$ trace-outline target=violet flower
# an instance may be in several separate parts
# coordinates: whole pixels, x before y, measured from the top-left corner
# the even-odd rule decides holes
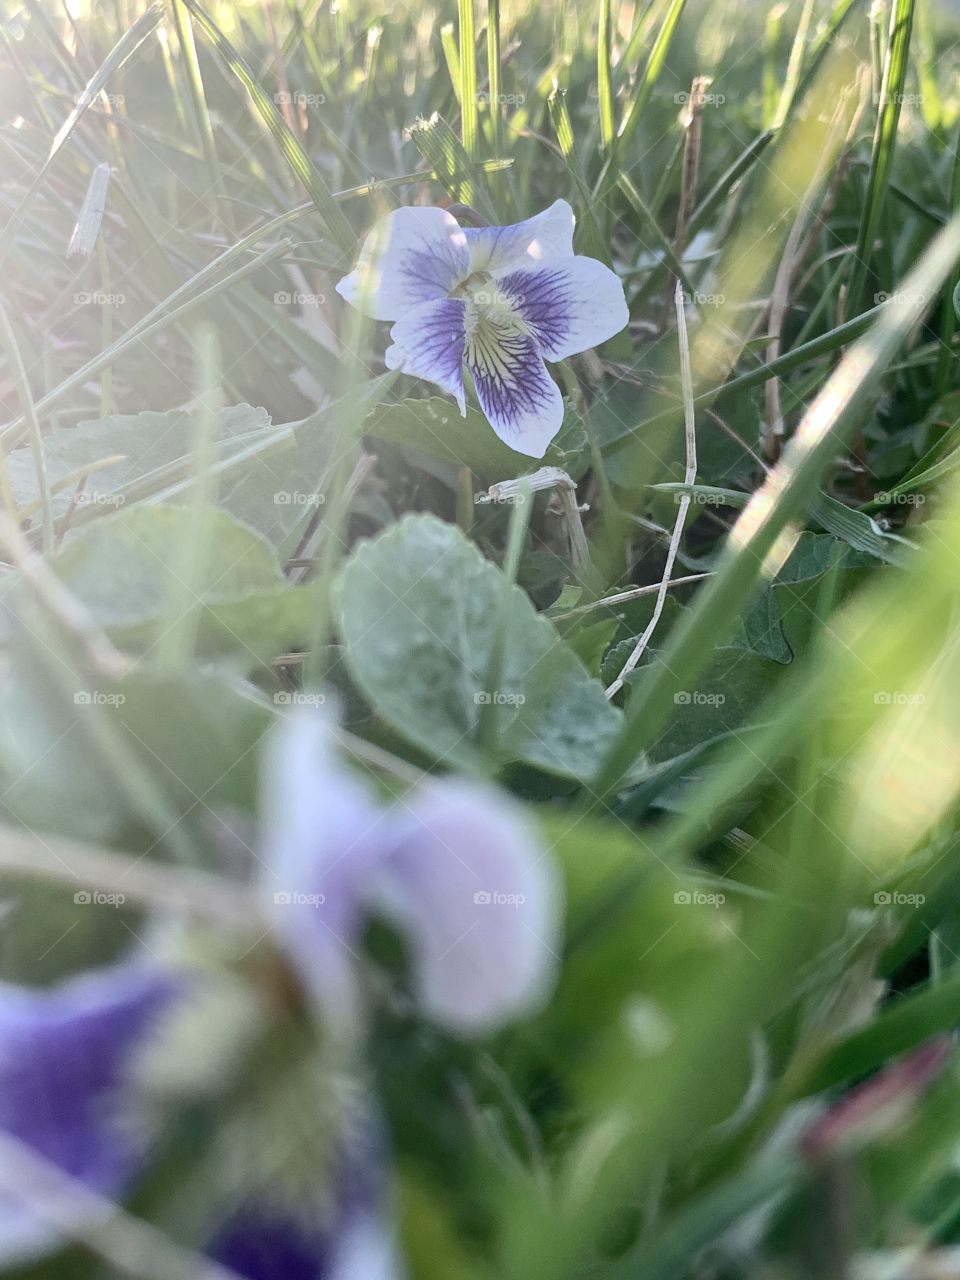
[[[304,713],[280,728],[268,753],[264,802],[264,874],[278,925],[277,938],[322,1014],[324,1026],[355,1048],[362,1025],[360,933],[372,913],[394,922],[410,946],[415,992],[425,1014],[455,1032],[482,1032],[538,1007],[548,996],[556,965],[560,896],[554,872],[513,806],[491,787],[447,779],[432,782],[390,807],[378,806],[369,790],[334,758],[328,721]],[[123,1200],[150,1165],[153,1132],[146,1118],[142,1055],[150,1042],[160,1054],[181,1002],[194,996],[201,974],[137,959],[81,976],[52,989],[29,989],[0,984],[0,1128],[106,1202]],[[385,1207],[385,1146],[375,1122],[344,1125],[333,1154],[333,1186],[314,1211],[300,1204],[288,1214],[253,1197],[212,1227],[206,1252],[247,1280],[400,1280],[404,1274]],[[16,1182],[16,1171],[0,1167],[0,1270],[34,1260],[62,1243],[55,1230]],[[78,1227],[89,1225],[90,1199],[77,1198]]]
[[[434,383],[455,397],[465,415],[464,365],[469,370],[480,406],[497,435],[517,452],[539,459],[561,426],[564,411],[560,392],[543,361],[559,361],[596,346],[618,333],[629,321],[622,283],[601,261],[573,254],[574,212],[562,199],[537,216],[507,227],[462,228],[450,213],[437,207],[402,207],[385,216],[367,235],[356,268],[335,286],[344,299],[376,319],[394,321],[386,365]]]
[[[349,1035],[358,1031],[362,1012],[358,952],[365,923],[377,916],[398,927],[410,949],[414,993],[426,1017],[458,1034],[483,1034],[509,1020],[537,1012],[549,995],[557,969],[562,892],[555,868],[527,825],[521,808],[491,786],[448,778],[432,780],[388,807],[378,806],[368,788],[334,759],[329,726],[323,716],[304,714],[292,716],[268,753],[264,799],[266,879],[284,946],[330,1025]]]
[[[53,989],[36,990],[0,986],[0,1127],[107,1202],[122,1200],[145,1170],[150,1154],[150,1132],[143,1122],[143,1092],[135,1073],[150,1037],[162,1036],[165,1018],[175,1015],[177,1001],[189,999],[193,978],[134,961],[84,975]],[[205,1252],[247,1280],[402,1280],[403,1273],[383,1204],[384,1152],[377,1125],[369,1124],[343,1138],[337,1153],[335,1186],[314,1214],[299,1205],[284,1219],[275,1207],[246,1203],[224,1222],[214,1225]],[[16,1171],[0,1168],[0,1271],[35,1260],[64,1243],[22,1186],[10,1186]],[[77,1229],[89,1227],[90,1203],[78,1200]],[[60,1204],[56,1220],[63,1225],[64,1206]]]

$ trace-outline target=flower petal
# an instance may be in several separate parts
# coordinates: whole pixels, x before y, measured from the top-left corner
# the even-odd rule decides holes
[[[462,369],[464,352],[466,303],[457,299],[443,299],[414,308],[392,326],[391,335],[394,344],[385,352],[385,361],[388,367],[434,383],[456,398],[462,414],[466,412]]]
[[[557,877],[519,809],[490,787],[445,779],[421,789],[396,815],[394,847],[369,889],[377,907],[403,930],[411,948],[418,997],[427,1016],[459,1033],[484,1033],[505,1021],[537,1011],[550,993],[558,961],[561,893]]]
[[[147,1138],[123,1123],[122,1096],[134,1052],[182,989],[175,979],[140,965],[124,964],[73,979],[56,988],[39,990],[0,985],[0,1127],[94,1191],[111,1198],[119,1196],[136,1173],[145,1150]],[[30,1257],[60,1243],[43,1217],[25,1210],[23,1202],[0,1192],[0,1260]]]
[[[551,361],[558,361],[596,346],[610,338],[624,328],[630,318],[622,284],[617,275],[602,263],[592,258],[578,256],[567,260],[523,268],[498,277],[498,288],[517,299],[517,310],[531,326],[544,357]]]
[[[469,249],[471,272],[481,271],[496,272],[552,258],[572,256],[575,219],[572,209],[565,200],[558,199],[549,208],[529,219],[504,227],[464,228],[463,232]]]
[[[466,363],[471,372],[480,405],[497,435],[514,450],[534,458],[541,458],[562,424],[564,410],[560,390],[547,372],[535,337],[518,333],[502,336],[496,341],[490,340],[489,333],[483,342],[468,342],[465,353]]]
[[[377,320],[399,320],[409,310],[426,302],[446,297],[469,274],[470,260],[464,233],[450,213],[436,207],[402,207],[392,212],[378,222],[367,235],[356,268],[336,284],[337,292],[349,303]]]
[[[290,716],[274,733],[265,756],[262,803],[264,867],[261,881],[272,902],[281,937],[305,986],[329,1020],[331,1027],[350,1037],[359,1029],[361,1013],[353,950],[362,925],[362,901],[358,887],[368,875],[377,854],[377,837],[383,818],[360,781],[340,764],[334,754],[330,720],[325,713],[302,709]]]

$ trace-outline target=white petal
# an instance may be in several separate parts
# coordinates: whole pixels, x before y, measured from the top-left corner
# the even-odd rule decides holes
[[[517,310],[531,326],[544,357],[551,361],[559,361],[597,346],[622,330],[628,322],[629,314],[621,281],[613,271],[597,260],[587,257],[577,256],[566,260],[546,263],[539,267],[525,267],[498,277],[498,285],[506,293],[517,299]]]
[[[464,233],[450,213],[436,207],[403,207],[392,212],[378,222],[366,237],[356,268],[336,285],[337,292],[352,305],[378,320],[399,320],[410,308],[445,297],[470,274],[469,254]]]
[[[541,458],[562,424],[564,411],[560,390],[547,371],[536,338],[531,335],[506,336],[496,343],[490,340],[489,333],[482,346],[467,344],[466,363],[472,374],[477,396],[484,413],[497,435],[515,451],[534,458]]]
[[[470,270],[495,272],[556,257],[572,256],[575,219],[571,206],[564,200],[558,199],[547,209],[531,218],[505,227],[465,228],[463,232],[470,251]]]
[[[324,712],[300,709],[275,730],[264,760],[261,810],[264,863],[260,880],[279,935],[305,986],[337,1031],[352,1036],[361,1024],[360,998],[355,967],[357,938],[362,927],[361,886],[376,855],[376,833],[382,818],[363,785],[334,756],[330,720]]]
[[[550,995],[557,969],[562,895],[555,868],[529,827],[523,811],[492,788],[455,780],[442,780],[420,790],[395,814],[396,834],[392,852],[382,865],[370,890],[376,905],[403,930],[411,948],[418,997],[427,1016],[461,1034],[484,1033],[504,1022],[536,1012]]]
[[[434,383],[457,399],[461,412],[465,416],[465,401],[462,369],[465,338],[464,318],[466,307],[463,301],[446,298],[414,308],[392,326],[391,334],[394,344],[385,352],[385,361],[388,367]]]

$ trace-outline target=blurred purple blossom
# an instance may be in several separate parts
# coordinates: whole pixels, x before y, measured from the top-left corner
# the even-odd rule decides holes
[[[265,876],[285,948],[330,1023],[349,1034],[357,1029],[363,1006],[358,984],[360,940],[367,921],[377,915],[399,928],[410,948],[415,994],[426,1016],[460,1034],[484,1033],[507,1021],[537,1012],[550,993],[557,968],[561,919],[561,888],[554,864],[531,830],[522,809],[492,786],[449,778],[433,779],[388,806],[378,806],[370,790],[335,759],[329,724],[323,716],[304,713],[292,717],[275,739],[268,756],[264,804]]]
[[[538,1008],[549,994],[557,959],[560,893],[550,862],[511,804],[491,787],[454,780],[432,781],[387,808],[376,803],[370,791],[335,758],[328,720],[312,713],[295,715],[278,730],[267,755],[263,810],[264,875],[280,942],[331,1031],[338,1032],[349,1053],[356,1049],[363,1023],[359,949],[365,919],[375,913],[391,921],[410,943],[415,993],[426,1015],[454,1031],[477,1033]],[[126,1198],[149,1166],[155,1136],[140,1068],[148,1047],[161,1048],[177,1016],[205,980],[199,970],[162,965],[139,957],[43,990],[0,985],[0,1130],[89,1193],[75,1197],[77,1226],[87,1226],[97,1206]],[[398,1280],[403,1275],[384,1202],[385,1142],[369,1106],[364,1124],[344,1124],[332,1154],[333,1179],[315,1210],[288,1213],[253,1199],[212,1224],[207,1253],[247,1280]],[[0,1165],[0,1267],[32,1260],[61,1243],[73,1219],[44,1214],[43,1198],[18,1185],[19,1171]]]

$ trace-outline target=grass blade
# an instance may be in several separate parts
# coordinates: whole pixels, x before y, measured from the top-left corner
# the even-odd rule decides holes
[[[667,720],[674,696],[698,672],[719,637],[724,636],[786,540],[792,543],[790,528],[815,498],[821,478],[862,416],[886,368],[909,331],[923,313],[925,299],[936,293],[960,257],[960,217],[956,216],[936,238],[903,284],[903,293],[910,301],[882,311],[874,327],[849,351],[809,409],[778,463],[730,533],[714,577],[708,581],[688,615],[674,628],[668,648],[628,707],[622,732],[599,771],[591,790],[598,803],[614,792],[637,757],[653,742]]]
[[[611,69],[612,41],[612,21],[610,0],[601,0],[599,15],[599,22],[597,56],[597,81],[602,145],[608,152],[614,141],[615,133],[614,102]]]
[[[891,170],[909,60],[909,51],[915,0],[896,0],[892,13],[888,44],[882,78],[865,205],[861,216],[850,291],[850,302],[853,310],[859,310],[866,281],[873,245],[877,232]]]
[[[258,113],[274,139],[286,163],[308,192],[333,239],[345,255],[351,253],[355,243],[355,234],[349,222],[337,205],[331,192],[288,127],[272,99],[259,84],[250,68],[209,15],[193,0],[183,0],[215,46],[222,60],[247,91]]]
[[[462,123],[463,147],[472,161],[477,158],[479,138],[476,55],[476,37],[474,7],[474,0],[459,0],[459,46],[460,100]]]
[[[501,76],[501,66],[500,11],[499,0],[488,0],[487,27],[487,52],[489,105],[491,117],[493,151],[495,156],[499,156],[503,148],[503,124]]]

